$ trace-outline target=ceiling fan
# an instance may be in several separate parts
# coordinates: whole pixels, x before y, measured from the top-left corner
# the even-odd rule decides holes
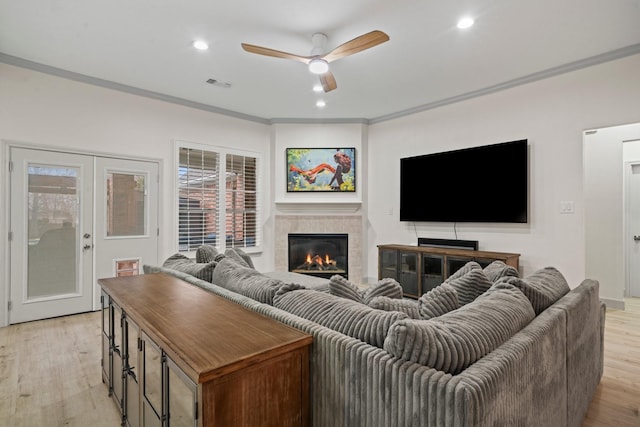
[[[279,58],[294,60],[306,64],[311,72],[319,75],[324,92],[329,92],[337,88],[337,84],[335,78],[329,69],[329,63],[341,58],[363,51],[389,40],[389,36],[385,33],[378,30],[374,30],[353,39],[341,45],[327,53],[324,53],[326,48],[327,36],[321,33],[317,33],[312,36],[313,48],[309,56],[298,55],[268,48],[244,43],[240,44],[246,52]]]

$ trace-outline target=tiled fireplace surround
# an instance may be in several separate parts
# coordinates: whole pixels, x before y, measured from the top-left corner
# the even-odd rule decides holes
[[[361,284],[363,276],[362,254],[362,226],[362,215],[275,215],[275,255],[274,266],[276,271],[288,271],[288,234],[293,233],[348,233],[348,252],[349,280],[356,284]]]

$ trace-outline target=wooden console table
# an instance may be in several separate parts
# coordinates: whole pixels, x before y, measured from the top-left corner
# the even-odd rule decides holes
[[[171,276],[163,274],[144,275],[97,280],[102,288],[103,332],[103,378],[123,417],[123,425],[162,426],[170,425],[205,426],[307,426],[309,422],[309,353],[312,336],[242,307],[230,301]]]
[[[469,261],[476,261],[483,267],[497,260],[501,261],[519,270],[519,254],[511,253],[480,251],[404,245],[390,244],[378,246],[379,253],[378,262],[378,278],[392,278],[398,281],[402,287],[405,296],[417,298],[440,284],[452,274]]]

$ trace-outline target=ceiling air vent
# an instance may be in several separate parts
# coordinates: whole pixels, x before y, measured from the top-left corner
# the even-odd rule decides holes
[[[206,83],[216,86],[224,88],[231,88],[232,86],[232,84],[228,82],[224,82],[216,79],[211,78],[207,80]]]

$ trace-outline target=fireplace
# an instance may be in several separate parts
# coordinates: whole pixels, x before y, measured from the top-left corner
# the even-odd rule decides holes
[[[307,234],[288,234],[288,259],[289,271],[299,273],[306,274],[318,277],[329,278],[334,275],[338,274],[348,279],[348,234],[342,234],[305,233]]]

